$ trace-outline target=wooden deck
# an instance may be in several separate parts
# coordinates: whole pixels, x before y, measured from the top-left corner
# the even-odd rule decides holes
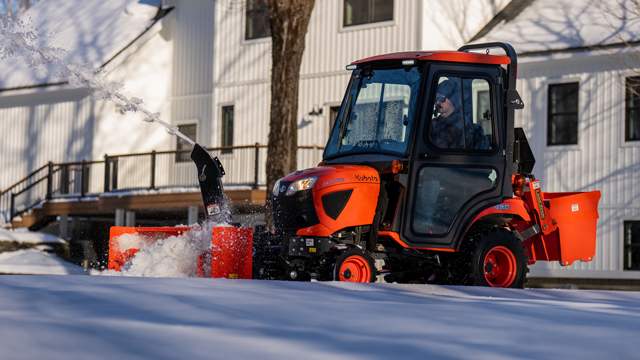
[[[23,215],[21,220],[15,220],[11,223],[14,228],[21,227],[30,227],[43,222],[47,222],[60,215],[81,216],[114,216],[117,208],[129,211],[142,211],[165,210],[187,208],[191,206],[203,207],[201,192],[178,192],[170,193],[135,195],[125,195],[109,194],[90,199],[70,198],[63,201],[58,200],[51,202],[46,202],[39,208],[34,209],[31,214]],[[266,205],[266,190],[224,190],[230,205],[240,211],[255,209]]]

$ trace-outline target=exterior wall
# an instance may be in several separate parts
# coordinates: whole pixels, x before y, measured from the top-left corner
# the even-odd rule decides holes
[[[544,191],[556,192],[601,190],[602,196],[599,205],[599,213],[596,256],[593,262],[577,264],[564,268],[554,263],[538,263],[531,268],[531,276],[626,278],[640,279],[640,272],[623,271],[623,220],[640,220],[640,161],[640,142],[624,142],[624,77],[638,74],[619,69],[619,63],[609,57],[593,55],[561,59],[545,58],[521,58],[518,68],[518,90],[525,104],[525,109],[516,112],[516,125],[524,128],[537,161],[533,172],[540,181]],[[579,81],[579,117],[577,145],[546,146],[548,84]]]
[[[181,0],[179,1],[167,1],[165,5],[170,6],[175,6],[176,20],[172,34],[174,38],[173,51],[173,62],[170,91],[172,108],[170,114],[171,122],[175,125],[197,122],[197,142],[204,146],[213,146],[210,139],[213,98],[213,77],[215,12],[216,2],[208,0]],[[176,139],[171,136],[169,148],[176,149]]]
[[[153,113],[160,113],[160,117],[166,122],[171,123],[171,109],[169,100],[170,96],[173,41],[172,37],[173,23],[169,23],[161,31],[153,36],[108,73],[106,80],[124,84],[122,93],[129,97],[137,97],[145,102],[140,106]],[[161,124],[144,122],[143,114],[133,113],[120,114],[117,101],[102,100],[95,102],[95,133],[92,159],[102,159],[106,153],[110,155],[171,149],[172,137],[166,133],[165,129]]]
[[[341,103],[350,74],[345,69],[346,65],[358,59],[382,53],[419,49],[420,8],[421,0],[394,1],[394,21],[342,28],[342,0],[317,1],[310,20],[301,70],[298,117],[300,122],[298,141],[299,145],[313,145],[324,146],[327,139],[329,107]],[[216,12],[216,57],[214,66],[215,98],[211,143],[217,146],[220,142],[220,108],[225,105],[234,105],[235,114],[234,145],[267,144],[269,126],[271,47],[271,38],[244,40],[244,8],[218,1]],[[307,115],[315,108],[323,109],[322,115],[316,116]]]
[[[33,171],[49,162],[67,162],[102,159],[104,155],[170,149],[170,138],[159,124],[145,123],[139,114],[120,114],[113,101],[92,101],[88,88],[72,89],[61,87],[51,87],[17,93],[2,93],[0,97],[0,132],[4,138],[12,138],[0,145],[0,162],[3,168],[0,178],[0,189],[4,190]],[[105,81],[123,83],[122,93],[127,96],[135,96],[144,100],[143,107],[153,113],[170,114],[167,90],[171,88],[170,75],[172,47],[171,38],[171,25],[152,36],[134,52],[122,59],[106,76]]]
[[[0,163],[2,167],[0,174],[0,189],[7,188],[34,170],[52,161],[80,161],[84,159],[91,159],[94,143],[94,105],[86,89],[62,89],[62,90],[6,96],[0,96],[0,133],[3,139],[0,143]]]
[[[512,0],[450,0],[446,1],[436,0],[424,0],[422,8],[422,33],[421,50],[454,50],[465,44],[474,36],[500,11]]]

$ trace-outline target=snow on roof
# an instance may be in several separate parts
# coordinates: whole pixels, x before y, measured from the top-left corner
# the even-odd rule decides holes
[[[28,231],[28,229],[24,228],[13,230],[8,230],[0,228],[0,241],[16,241],[20,243],[62,243],[66,242],[66,241],[55,236],[49,234],[37,232]]]
[[[621,1],[631,7],[630,0],[513,0],[501,13],[472,39],[471,43],[497,42],[497,41],[510,43],[519,54],[526,53],[561,50],[584,47],[608,45],[622,43],[621,38],[628,42],[640,41],[640,21],[637,17],[625,11],[617,2]],[[630,19],[625,21],[611,14],[623,15]]]
[[[28,36],[32,32],[39,47],[64,49],[66,53],[62,53],[61,59],[68,63],[82,64],[97,68],[102,66],[148,29],[154,22],[163,1],[159,0],[47,0],[39,2],[19,18],[25,25],[17,27]],[[0,67],[0,89],[6,89],[63,82],[68,80],[55,72],[60,71],[52,64],[36,67],[27,65],[30,60],[21,56],[3,58]],[[3,48],[2,53],[12,50]]]

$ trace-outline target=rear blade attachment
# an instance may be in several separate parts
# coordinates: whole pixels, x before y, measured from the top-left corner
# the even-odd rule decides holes
[[[205,149],[196,143],[191,154],[191,158],[196,165],[198,173],[198,179],[200,187],[206,215],[208,220],[218,223],[225,223],[227,224],[231,222],[231,217],[227,207],[222,187],[221,178],[225,173],[222,165],[217,157],[212,158]]]

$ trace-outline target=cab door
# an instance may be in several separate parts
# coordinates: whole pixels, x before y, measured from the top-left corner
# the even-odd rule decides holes
[[[408,177],[407,193],[401,232],[403,241],[410,247],[442,249],[455,249],[476,215],[486,208],[503,202],[503,186],[511,178],[506,169],[504,120],[502,102],[501,67],[488,65],[430,64],[423,94],[419,126],[414,138]]]

